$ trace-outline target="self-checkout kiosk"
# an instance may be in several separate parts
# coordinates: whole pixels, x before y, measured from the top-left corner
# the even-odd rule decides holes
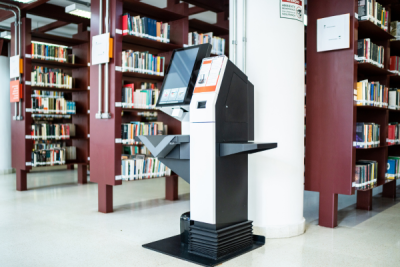
[[[239,69],[225,56],[209,57],[211,48],[210,43],[196,46],[175,50],[161,89],[157,107],[172,116],[182,121],[182,135],[142,136],[137,137],[150,151],[153,155],[190,184],[190,226],[186,241],[179,235],[143,245],[143,247],[205,266],[213,266],[261,246],[265,243],[265,237],[253,235],[252,222],[248,220],[248,154],[276,148],[277,143],[255,143],[250,141],[254,139],[254,88],[244,73]]]

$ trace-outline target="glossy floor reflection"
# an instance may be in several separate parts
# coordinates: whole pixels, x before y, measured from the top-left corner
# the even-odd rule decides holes
[[[144,267],[149,266],[174,267],[195,265],[144,249],[140,245],[177,234],[179,230],[179,215],[189,210],[189,187],[183,180],[179,181],[180,201],[172,202],[163,200],[165,179],[158,179],[130,182],[114,187],[114,214],[102,214],[97,212],[97,184],[77,185],[76,171],[34,172],[28,175],[28,192],[15,192],[15,174],[0,175],[0,266],[52,266],[133,266]],[[395,201],[381,198],[379,194],[374,197],[374,211],[369,212],[356,210],[352,204],[353,198],[341,199],[340,205],[344,208],[339,211],[340,226],[335,229],[319,227],[316,215],[318,211],[314,193],[305,192],[305,216],[307,220],[307,234],[293,238],[267,240],[266,246],[223,264],[223,266],[384,266],[400,266],[400,199]]]

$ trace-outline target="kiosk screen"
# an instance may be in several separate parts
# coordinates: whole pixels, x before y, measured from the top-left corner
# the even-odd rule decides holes
[[[166,76],[161,97],[159,104],[165,104],[182,103],[184,102],[189,83],[197,56],[199,48],[197,47],[192,47],[194,48],[177,51],[174,54],[168,74]]]

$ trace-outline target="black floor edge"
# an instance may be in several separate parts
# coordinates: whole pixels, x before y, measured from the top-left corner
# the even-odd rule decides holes
[[[143,245],[143,247],[157,252],[190,262],[204,266],[210,267],[215,266],[258,248],[263,246],[265,243],[265,237],[263,236],[253,235],[254,245],[242,250],[240,250],[228,255],[217,260],[215,260],[208,258],[189,253],[187,244],[182,244],[180,235],[176,235],[171,237]]]

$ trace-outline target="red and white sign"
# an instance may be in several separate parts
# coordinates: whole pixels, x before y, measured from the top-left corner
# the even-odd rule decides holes
[[[210,59],[204,60],[203,60],[198,77],[194,91],[194,93],[214,92],[216,90],[217,84],[219,79],[222,66],[224,59],[223,55],[218,57],[214,57]]]
[[[280,17],[283,18],[297,20],[303,22],[304,13],[303,6],[303,2],[300,0],[280,0]]]
[[[21,91],[20,84],[19,80],[15,80],[10,82],[10,102],[19,102],[19,101],[21,97]]]

